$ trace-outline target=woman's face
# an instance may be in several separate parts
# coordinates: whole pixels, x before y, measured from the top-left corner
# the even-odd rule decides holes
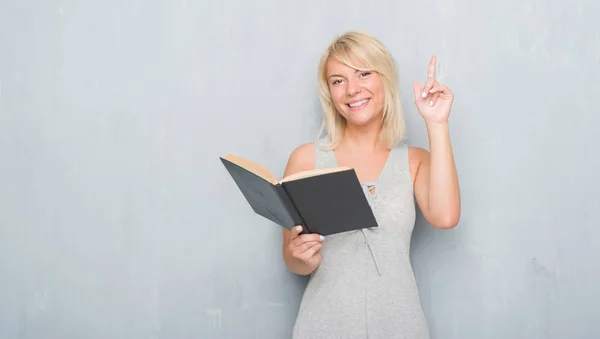
[[[379,74],[374,71],[361,71],[348,66],[338,61],[333,58],[329,58],[327,65],[327,79],[332,100],[337,110],[346,120],[348,124],[362,125],[366,124],[376,119],[381,120],[384,104],[384,88],[382,80]]]

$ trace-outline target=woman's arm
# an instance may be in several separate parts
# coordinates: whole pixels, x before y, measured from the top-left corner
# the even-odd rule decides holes
[[[320,252],[323,239],[317,234],[307,234],[299,235],[300,230],[295,227],[291,231],[283,228],[283,243],[282,252],[284,261],[287,268],[294,273],[301,275],[309,275],[316,269],[322,260]],[[313,169],[315,158],[314,144],[310,143],[299,146],[295,149],[290,156],[284,173],[284,177],[301,171]]]
[[[422,87],[418,82],[414,82],[415,103],[420,114],[424,119],[429,136],[430,152],[420,148],[411,148],[411,160],[412,166],[417,168],[414,178],[414,189],[417,202],[427,221],[435,227],[444,229],[451,228],[457,225],[460,215],[460,196],[458,178],[450,140],[448,120],[454,97],[452,92],[447,86],[439,84],[435,78],[436,56],[430,59],[426,83]]]
[[[428,123],[427,127],[431,153],[421,148],[411,148],[411,157],[415,161],[417,170],[414,181],[415,198],[426,220],[434,227],[444,229],[452,228],[457,225],[460,217],[460,196],[458,179],[449,135],[448,123]]]

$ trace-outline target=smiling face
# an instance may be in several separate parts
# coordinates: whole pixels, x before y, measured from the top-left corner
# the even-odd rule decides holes
[[[377,72],[370,70],[361,70],[353,68],[333,58],[329,58],[326,67],[326,73],[331,99],[339,114],[343,116],[348,124],[363,125],[376,121],[380,122],[383,111],[385,100],[385,95],[383,82],[380,76]]]
[[[379,129],[379,133],[382,144],[390,147],[403,139],[405,128],[402,109],[400,100],[399,79],[396,64],[390,52],[381,41],[366,32],[350,31],[335,38],[324,51],[319,61],[317,76],[318,94],[321,104],[323,120],[320,133],[327,132],[327,148],[334,149],[340,142],[347,127],[357,127],[364,132]]]

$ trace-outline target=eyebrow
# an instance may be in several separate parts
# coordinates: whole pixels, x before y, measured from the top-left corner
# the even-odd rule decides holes
[[[328,78],[335,77],[345,77],[342,75],[336,74],[332,74],[328,76]],[[365,72],[365,70],[355,70],[354,73],[363,72]]]

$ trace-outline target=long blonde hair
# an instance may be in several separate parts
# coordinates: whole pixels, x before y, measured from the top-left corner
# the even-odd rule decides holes
[[[345,120],[337,111],[330,95],[326,72],[326,66],[329,58],[334,58],[338,61],[359,70],[369,70],[377,72],[381,76],[385,93],[384,98],[383,121],[380,140],[385,147],[392,148],[405,138],[405,126],[401,104],[398,74],[395,62],[391,54],[381,41],[367,33],[359,31],[351,31],[343,34],[336,38],[327,48],[321,58],[318,70],[318,93],[322,108],[323,121],[317,138],[321,138],[325,130],[327,130],[327,144],[324,148],[331,149],[337,147],[343,134],[346,124]]]

